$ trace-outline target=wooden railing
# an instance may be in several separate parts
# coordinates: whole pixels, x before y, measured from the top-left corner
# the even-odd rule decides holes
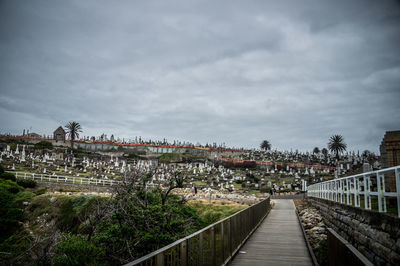
[[[267,198],[247,208],[209,226],[191,235],[181,239],[167,246],[153,252],[125,265],[155,265],[159,266],[168,265],[225,265],[232,259],[235,254],[263,220],[267,215],[270,209],[270,199]]]
[[[400,166],[396,166],[376,171],[373,171],[351,176],[331,180],[311,185],[307,189],[307,196],[329,200],[357,207],[362,207],[371,210],[374,202],[377,203],[377,210],[380,212],[387,212],[387,200],[391,198],[396,200],[397,215],[400,217]]]
[[[48,174],[40,174],[21,172],[11,172],[14,173],[17,179],[30,179],[39,181],[54,182],[59,182],[75,184],[90,185],[108,186],[112,186],[121,183],[121,181],[109,179],[100,179],[88,178],[73,176],[50,175]]]

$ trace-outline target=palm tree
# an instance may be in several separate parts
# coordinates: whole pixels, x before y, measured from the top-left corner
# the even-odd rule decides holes
[[[261,143],[260,148],[265,150],[266,151],[271,149],[271,145],[269,141],[267,140],[265,140]]]
[[[317,147],[316,146],[313,150],[314,155],[315,154],[319,154],[320,152],[319,148]]]
[[[71,149],[73,149],[73,143],[75,139],[79,138],[79,132],[83,132],[82,131],[81,125],[77,122],[73,121],[74,122],[70,122],[65,126],[67,130],[67,132],[71,142]]]
[[[340,160],[339,159],[339,153],[343,152],[346,150],[347,146],[344,142],[344,138],[340,135],[334,135],[330,137],[328,145],[329,150],[330,150],[336,154],[336,159]]]

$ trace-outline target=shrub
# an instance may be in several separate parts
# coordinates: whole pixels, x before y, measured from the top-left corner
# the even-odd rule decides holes
[[[271,189],[271,187],[267,186],[261,186],[260,191],[262,193],[269,193]]]
[[[19,192],[25,190],[15,182],[11,180],[4,179],[0,179],[0,188],[4,189],[11,193],[15,194]]]
[[[34,192],[36,195],[40,195],[45,194],[47,189],[46,188],[42,188]]]
[[[103,265],[104,257],[104,251],[93,243],[87,241],[85,237],[81,235],[69,235],[65,241],[61,242],[57,249],[57,253],[54,257],[52,261],[52,265]]]
[[[45,141],[41,141],[39,142],[34,145],[34,149],[41,149],[39,150],[48,149],[50,150],[53,149],[53,146],[51,142]]]
[[[29,179],[19,179],[18,181],[17,179],[17,184],[25,188],[32,188],[36,187],[36,181]]]
[[[14,174],[13,173],[3,172],[4,173],[0,174],[0,178],[2,178],[6,180],[16,181],[16,178]]]
[[[23,212],[17,205],[14,201],[15,194],[14,196],[12,192],[8,191],[10,190],[5,186],[0,186],[0,226],[2,233],[0,236],[0,243],[9,237],[18,227],[18,222],[22,220],[23,216]],[[13,181],[5,180],[8,182],[12,182]]]
[[[25,191],[24,191],[22,192],[17,193],[15,198],[15,202],[21,204],[23,202],[27,202],[31,200],[34,196],[36,196],[37,195],[31,192]]]

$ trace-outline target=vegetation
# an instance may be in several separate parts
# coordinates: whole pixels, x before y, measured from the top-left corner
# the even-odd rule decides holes
[[[16,178],[14,174],[12,173],[4,172],[0,174],[0,178],[7,180],[16,181]]]
[[[192,201],[187,204],[196,210],[196,212],[200,219],[201,223],[205,226],[212,224],[237,212],[247,207],[248,206],[237,204],[227,203],[221,202],[220,204],[212,203],[213,204],[200,201]]]
[[[182,187],[184,179],[178,170],[171,178],[169,186],[163,190],[159,188],[149,191],[144,189],[149,176],[132,172],[121,186],[115,187],[114,197],[51,195],[47,194],[41,195],[44,191],[30,188],[33,184],[18,179],[19,184],[13,180],[0,178],[0,224],[2,231],[0,242],[0,260],[2,264],[27,265],[25,264],[44,265],[107,265],[124,264],[184,237],[245,207],[241,205],[192,203],[188,204],[180,197],[171,193],[174,188]],[[139,188],[136,184],[143,184]]]
[[[319,265],[329,265],[328,256],[328,244],[326,239],[321,241],[320,241],[319,245],[313,250]]]
[[[79,133],[83,131],[82,130],[81,125],[77,122],[73,121],[71,122],[70,122],[65,126],[67,130],[67,133],[70,139],[71,143],[71,149],[73,149],[73,143],[75,139],[79,138]]]
[[[32,188],[36,187],[36,181],[29,179],[20,179],[16,181],[18,185],[19,185],[25,188]]]
[[[271,145],[269,141],[267,140],[265,140],[261,143],[260,148],[266,151],[271,149]]]
[[[330,150],[335,153],[337,159],[339,160],[339,153],[343,152],[346,150],[347,146],[344,141],[344,138],[340,135],[334,135],[330,137],[330,139],[328,145],[329,150]]]
[[[162,155],[158,158],[158,159],[160,163],[166,163],[181,162],[182,160],[182,155],[178,153],[166,153]]]
[[[51,142],[47,141],[41,141],[39,142],[34,145],[34,149],[42,150],[46,149],[51,150],[53,149],[53,146]]]
[[[328,154],[328,150],[325,148],[324,147],[321,151],[321,152],[324,156],[325,159],[327,159]]]
[[[0,243],[1,243],[14,233],[18,227],[19,223],[23,218],[23,212],[21,208],[15,201],[15,199],[18,193],[24,189],[21,187],[12,180],[8,179],[0,178],[0,227],[2,231],[0,238]],[[4,173],[0,176],[2,176],[6,173]]]
[[[313,154],[319,154],[320,153],[320,149],[317,147],[316,146],[313,150]]]
[[[184,154],[178,153],[165,153],[158,158],[159,162],[164,163],[168,163],[185,162],[187,163],[197,161],[203,161],[206,159],[205,158],[199,155],[194,154],[190,153],[182,153]]]

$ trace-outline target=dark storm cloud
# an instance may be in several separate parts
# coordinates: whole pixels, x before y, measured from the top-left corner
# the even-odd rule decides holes
[[[0,120],[2,132],[18,133],[29,127],[41,134],[49,134],[59,125],[71,120],[79,121],[85,130],[83,135],[99,135],[104,132],[127,138],[141,135],[146,138],[189,140],[193,142],[224,142],[230,146],[256,147],[264,139],[269,139],[275,148],[310,150],[315,146],[324,147],[331,134],[342,134],[351,149],[368,149],[376,151],[385,131],[400,129],[400,49],[400,5],[395,1],[136,1],[0,1]]]

